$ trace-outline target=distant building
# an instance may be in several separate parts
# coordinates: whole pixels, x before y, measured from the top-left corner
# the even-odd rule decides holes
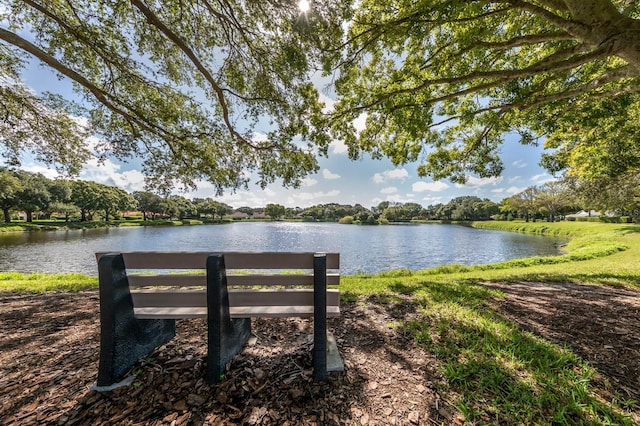
[[[590,217],[596,217],[601,215],[600,212],[592,210],[588,211],[582,210],[576,213],[564,216],[567,218],[571,218]]]

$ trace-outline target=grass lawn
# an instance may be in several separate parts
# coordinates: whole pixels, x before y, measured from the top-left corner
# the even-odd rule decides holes
[[[638,401],[629,401],[619,395],[606,399],[592,388],[591,383],[596,371],[570,351],[520,329],[516,324],[490,309],[490,298],[502,296],[499,292],[476,284],[484,282],[516,282],[529,281],[586,283],[636,288],[640,287],[640,226],[635,225],[574,222],[547,223],[497,222],[480,222],[472,225],[480,228],[544,234],[571,238],[564,255],[552,257],[537,257],[476,266],[450,265],[419,271],[396,271],[368,276],[364,275],[345,277],[340,286],[345,298],[356,299],[376,295],[391,302],[398,293],[413,295],[420,317],[390,325],[409,336],[438,357],[445,380],[441,385],[451,394],[455,405],[469,422],[516,424],[636,424],[627,414],[628,409],[638,408]]]
[[[639,402],[626,399],[614,390],[604,393],[598,391],[592,383],[597,371],[571,351],[522,330],[518,325],[491,309],[492,299],[503,296],[500,292],[477,284],[487,282],[568,282],[620,286],[638,289],[640,285],[640,225],[579,222],[541,223],[507,222],[480,222],[472,225],[480,228],[535,233],[566,237],[570,240],[563,255],[551,257],[537,257],[476,266],[450,265],[419,271],[400,270],[373,275],[344,276],[340,287],[344,299],[363,302],[373,297],[378,303],[397,303],[400,294],[412,296],[418,315],[388,325],[411,338],[439,359],[443,381],[437,385],[471,424],[636,424],[628,412],[638,413]],[[32,274],[0,273],[0,292],[33,292],[77,290],[97,287],[97,279],[77,274]]]

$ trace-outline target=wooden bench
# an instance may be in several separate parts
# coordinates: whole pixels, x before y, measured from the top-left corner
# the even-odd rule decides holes
[[[175,337],[175,319],[207,318],[208,333],[207,380],[211,385],[218,382],[227,364],[243,347],[251,335],[251,317],[313,317],[314,340],[313,359],[315,381],[327,381],[328,371],[340,371],[344,368],[331,335],[327,333],[326,318],[340,315],[339,290],[326,287],[339,285],[339,253],[292,253],[276,252],[264,253],[152,252],[127,252],[123,253],[96,253],[99,272],[101,333],[99,370],[95,390],[107,390],[124,383],[118,382],[133,365],[156,348]]]

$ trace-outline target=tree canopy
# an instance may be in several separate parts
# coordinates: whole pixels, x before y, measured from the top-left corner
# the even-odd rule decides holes
[[[0,140],[8,156],[16,164],[24,150],[31,151],[48,163],[59,163],[64,170],[76,171],[89,149],[70,136],[83,137],[71,114],[74,105],[53,105],[51,95],[34,95],[22,85],[19,77],[26,61],[35,58],[52,69],[62,78],[70,79],[86,105],[84,116],[89,119],[90,132],[101,136],[104,142],[95,148],[100,153],[125,159],[134,156],[142,157],[149,185],[157,188],[192,187],[197,179],[209,180],[219,190],[247,186],[247,172],[256,172],[262,187],[280,177],[284,185],[298,185],[300,178],[318,169],[317,156],[326,153],[329,139],[326,133],[318,130],[321,108],[317,91],[308,78],[316,63],[318,48],[341,31],[343,9],[332,3],[318,1],[312,17],[302,15],[294,2],[249,2],[230,0],[213,1],[79,0],[60,1],[28,0],[5,0],[0,11],[0,97],[5,111],[0,116]],[[253,129],[262,120],[268,122],[266,134],[258,136]],[[32,117],[38,118],[48,126],[28,127]],[[22,133],[16,134],[15,122],[20,122]],[[60,142],[50,137],[56,132],[62,137]]]
[[[627,0],[408,0],[315,1],[309,14],[299,12],[296,2],[215,0],[69,0],[65,1],[5,0],[0,11],[0,96],[4,110],[0,117],[0,142],[6,158],[17,164],[23,151],[33,151],[38,158],[72,172],[86,159],[90,149],[120,158],[141,157],[149,185],[155,188],[192,187],[199,178],[212,182],[218,191],[247,186],[249,172],[255,172],[262,187],[280,178],[285,186],[298,185],[301,177],[318,170],[317,155],[325,155],[332,137],[345,141],[352,159],[369,152],[374,158],[388,157],[395,165],[419,160],[419,175],[464,182],[470,174],[485,177],[501,174],[500,146],[507,134],[518,134],[523,144],[543,142],[549,150],[542,162],[552,172],[568,171],[587,179],[622,175],[640,166],[638,139],[640,132],[640,4]],[[23,86],[20,76],[27,60],[36,59],[73,83],[83,100],[83,108],[49,94],[34,94]],[[310,76],[319,68],[333,75],[338,100],[332,111],[325,111]],[[82,144],[84,134],[98,134],[103,142],[94,148]],[[364,116],[366,127],[358,130],[353,122]],[[256,129],[264,126],[270,130],[258,136]]]
[[[337,134],[346,141],[352,159],[367,151],[376,157],[388,156],[395,164],[421,160],[418,172],[422,175],[462,182],[471,174],[483,177],[499,175],[504,168],[498,152],[506,134],[517,133],[522,143],[530,144],[542,139],[550,151],[542,162],[553,172],[569,170],[582,176],[617,175],[640,165],[638,146],[640,99],[640,4],[634,1],[584,0],[427,0],[418,2],[402,0],[361,0],[343,46],[348,54],[335,57],[341,72],[336,84],[339,101],[333,114],[333,124]],[[360,132],[351,123],[364,114],[367,126]]]

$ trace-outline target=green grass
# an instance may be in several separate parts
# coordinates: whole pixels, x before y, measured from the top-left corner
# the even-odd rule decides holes
[[[2,272],[0,275],[0,292],[19,293],[42,293],[54,291],[77,291],[89,289],[96,289],[98,286],[98,278],[78,273],[57,274],[43,273],[32,273]]]
[[[469,424],[636,424],[627,410],[640,413],[639,402],[601,395],[591,381],[597,372],[588,364],[570,351],[522,330],[516,324],[490,309],[491,299],[502,296],[501,292],[477,285],[483,282],[521,282],[526,281],[571,282],[613,285],[640,288],[640,226],[591,223],[548,223],[482,222],[471,225],[483,228],[550,235],[569,238],[565,255],[528,258],[477,266],[447,265],[420,271],[398,270],[375,275],[359,275],[344,277],[341,284],[341,292],[348,301],[375,295],[379,303],[394,302],[397,293],[413,295],[419,316],[399,323],[395,328],[438,357],[443,378],[438,387],[462,413]]]
[[[81,222],[65,222],[62,220],[52,221],[54,220],[36,220],[30,223],[23,221],[14,221],[10,223],[0,222],[0,233],[5,232],[17,232],[47,230],[82,229],[113,227],[146,226],[170,226],[193,225],[199,225],[205,223],[201,220],[194,219],[172,220],[148,220],[136,219],[132,220],[122,219],[116,220],[104,221],[100,220]]]
[[[340,287],[343,300],[361,301],[372,300],[381,305],[397,303],[399,294],[411,294],[418,315],[394,322],[394,330],[407,336],[438,358],[442,380],[436,384],[439,392],[460,410],[468,424],[508,424],[575,425],[635,424],[629,413],[640,414],[640,402],[625,400],[612,389],[602,391],[592,383],[597,371],[567,348],[561,347],[520,329],[516,324],[491,309],[492,299],[502,297],[502,293],[477,284],[485,282],[571,282],[640,288],[640,227],[634,225],[579,222],[545,223],[501,222],[482,222],[469,225],[489,229],[534,233],[568,238],[565,253],[559,256],[526,258],[492,264],[471,266],[449,265],[419,271],[399,270],[373,275],[362,274],[343,277]],[[0,292],[23,292],[66,291],[97,287],[97,279],[76,274],[20,274],[0,273]]]

